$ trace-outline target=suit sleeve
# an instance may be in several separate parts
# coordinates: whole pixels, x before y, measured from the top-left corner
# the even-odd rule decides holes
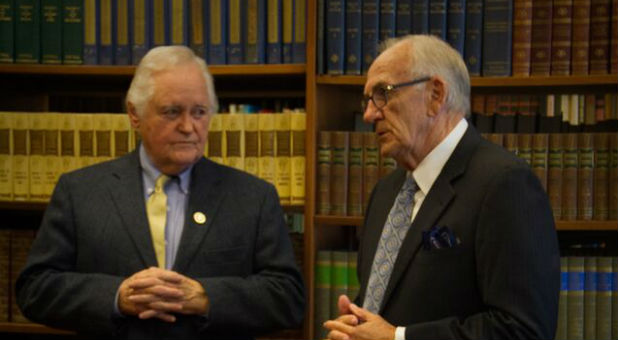
[[[559,289],[559,255],[553,218],[547,197],[537,178],[529,169],[522,167],[513,167],[500,172],[490,184],[482,204],[476,231],[475,249],[476,261],[476,279],[486,310],[463,318],[452,317],[430,322],[407,325],[406,330],[406,339],[428,339],[521,338],[553,339],[556,326]]]
[[[16,286],[17,304],[28,319],[54,327],[88,332],[93,330],[113,334],[115,329],[112,317],[116,291],[124,278],[110,275],[91,273],[80,273],[76,271],[77,252],[75,245],[78,238],[72,214],[73,205],[67,177],[62,175],[55,189],[28,257],[27,264],[17,279]]]
[[[304,312],[304,285],[294,260],[293,251],[277,193],[272,185],[268,185],[261,204],[258,227],[255,237],[254,274],[244,277],[217,277],[198,279],[204,287],[210,301],[210,309],[206,328],[217,332],[234,329],[234,333],[254,334],[277,329],[287,329],[300,327]]]

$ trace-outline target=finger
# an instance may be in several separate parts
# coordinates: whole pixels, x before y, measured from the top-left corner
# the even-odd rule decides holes
[[[140,319],[143,319],[158,318],[166,322],[174,322],[176,321],[176,317],[174,315],[162,312],[151,310],[147,310],[145,311],[140,313],[139,316]]]
[[[336,321],[341,322],[348,325],[353,326],[354,326],[358,325],[359,321],[358,317],[352,314],[345,314],[347,315],[343,315],[337,318]]]
[[[342,332],[336,330],[332,330],[334,331],[329,332],[327,336],[328,339],[337,340],[349,340],[350,338],[348,335]]]
[[[171,299],[176,300],[184,297],[185,293],[181,290],[177,288],[166,286],[161,285],[157,285],[149,288],[145,291],[148,293],[156,295],[164,299]]]
[[[175,284],[180,284],[185,278],[185,276],[173,271],[166,270],[166,271],[159,273],[158,274],[158,278],[168,283]]]
[[[324,327],[333,331],[336,330],[347,334],[351,334],[354,330],[355,327],[353,326],[348,325],[342,322],[330,320],[326,321],[323,325]]]
[[[350,304],[350,308],[351,312],[359,318],[359,321],[367,321],[373,317],[375,315],[364,309],[359,307],[355,304]]]
[[[351,303],[350,299],[345,295],[340,295],[338,299],[338,306],[339,314],[341,315],[350,313],[349,306]]]
[[[165,283],[166,282],[155,277],[144,277],[142,278],[137,278],[128,283],[129,288],[136,290],[140,289],[144,289],[157,285],[164,285]]]
[[[161,298],[151,294],[135,294],[137,295],[132,295],[128,297],[128,300],[136,304],[147,304],[160,300],[160,299]]]

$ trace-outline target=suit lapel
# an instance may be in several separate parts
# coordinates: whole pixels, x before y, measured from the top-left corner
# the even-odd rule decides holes
[[[151,237],[145,206],[143,191],[143,184],[139,162],[139,155],[137,151],[133,152],[119,161],[118,165],[112,174],[116,183],[110,186],[110,191],[115,205],[123,222],[123,224],[131,238],[140,256],[145,267],[157,266],[157,262]]]
[[[204,158],[195,164],[191,176],[191,183],[190,188],[189,201],[186,212],[185,223],[175,263],[173,267],[175,271],[183,272],[187,270],[191,262],[207,234],[212,227],[216,212],[225,194],[220,188],[223,174],[219,166]],[[198,224],[195,220],[194,213],[203,213],[206,217],[206,222],[203,224]]]
[[[422,232],[431,228],[442,214],[456,195],[456,193],[451,183],[458,177],[464,173],[468,162],[480,140],[478,133],[470,125],[468,128],[427,195],[424,200],[403,242],[397,258],[394,265],[392,274],[385,292],[380,313],[387,304],[392,293],[406,270],[410,267],[409,263],[413,260],[420,248],[422,239]]]

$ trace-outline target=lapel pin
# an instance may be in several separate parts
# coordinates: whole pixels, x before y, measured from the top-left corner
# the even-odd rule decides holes
[[[198,224],[203,224],[206,222],[207,218],[205,214],[201,212],[195,212],[193,215],[193,217],[194,221]]]

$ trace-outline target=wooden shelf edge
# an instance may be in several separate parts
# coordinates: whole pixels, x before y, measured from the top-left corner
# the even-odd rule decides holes
[[[0,322],[0,332],[15,333],[40,334],[47,334],[70,335],[75,334],[74,332],[52,328],[40,324],[32,323],[3,322]]]
[[[556,221],[556,230],[561,231],[618,231],[618,221],[614,220],[610,221],[580,221]],[[363,217],[343,216],[316,215],[314,220],[315,224],[331,225],[336,226],[361,226],[363,222]]]
[[[19,74],[42,75],[73,75],[96,76],[133,76],[136,66],[102,65],[53,65],[31,64],[0,64],[0,74]],[[209,69],[213,76],[219,75],[223,76],[230,75],[304,75],[306,71],[306,64],[253,64],[251,65],[210,65]]]
[[[539,87],[550,86],[557,87],[561,86],[604,85],[618,85],[618,75],[612,74],[608,75],[572,76],[541,76],[519,77],[471,77],[471,87]],[[366,76],[356,76],[344,75],[340,76],[324,75],[319,75],[316,80],[318,84],[341,85],[364,85],[366,80]]]

